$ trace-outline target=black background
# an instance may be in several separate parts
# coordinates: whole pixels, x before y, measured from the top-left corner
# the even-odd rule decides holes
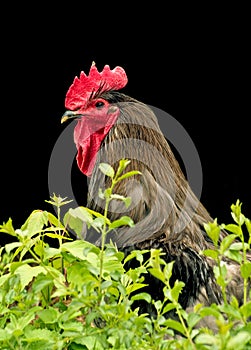
[[[59,121],[65,110],[64,103],[65,95],[75,76],[83,70],[87,73],[93,60],[100,71],[106,63],[112,68],[119,65],[126,70],[129,82],[123,92],[167,112],[181,123],[192,139],[200,156],[203,172],[203,189],[201,199],[213,217],[217,217],[219,222],[231,222],[230,205],[238,199],[243,203],[243,211],[247,216],[251,216],[250,154],[250,129],[249,125],[250,111],[250,22],[245,8],[186,8],[175,10],[150,7],[148,13],[121,5],[107,8],[104,3],[101,7],[97,5],[88,9],[76,7],[60,9],[30,8],[14,8],[6,13],[6,24],[2,31],[1,54],[1,129],[0,148],[1,152],[0,213],[0,223],[5,222],[11,217],[15,228],[19,228],[34,209],[53,210],[45,201],[49,199],[48,180],[48,164],[53,147],[63,128]],[[86,181],[77,172],[76,180]]]

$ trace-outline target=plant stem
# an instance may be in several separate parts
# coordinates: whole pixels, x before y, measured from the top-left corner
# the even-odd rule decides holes
[[[172,300],[172,301],[175,306],[176,311],[183,328],[185,332],[186,336],[190,343],[193,349],[196,350],[196,347],[190,335],[189,329],[187,327],[184,321],[184,319],[180,311],[180,307],[179,303],[175,300]],[[169,290],[171,290],[172,289],[168,280],[166,284]]]
[[[58,203],[57,208],[57,215],[59,223],[61,222],[61,213],[60,206]],[[61,258],[61,273],[64,274],[64,261],[62,257]],[[59,248],[61,248],[62,244],[62,237],[59,231],[58,234],[60,237],[59,239],[58,237],[59,244]]]
[[[180,312],[178,305],[177,304],[176,311],[177,313],[180,321],[182,325],[184,330],[185,330],[186,336],[190,343],[193,349],[196,350],[196,347],[192,339],[191,338],[190,333],[188,329],[185,324],[184,320]]]
[[[103,272],[104,254],[105,245],[107,232],[107,224],[108,212],[109,204],[111,200],[111,199],[110,195],[107,199],[106,197],[104,213],[103,215],[104,219],[104,223],[101,234],[101,241],[100,260],[100,264],[99,283],[99,291],[101,291],[101,287]],[[110,189],[110,194],[112,194],[113,189],[116,182],[116,180],[114,179],[112,179],[112,183]]]

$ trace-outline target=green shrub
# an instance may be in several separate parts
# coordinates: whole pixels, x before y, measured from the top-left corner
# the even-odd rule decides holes
[[[117,173],[109,164],[100,164],[100,171],[111,178],[111,187],[100,193],[105,202],[105,210],[103,215],[84,207],[71,208],[61,221],[60,207],[70,202],[65,198],[54,195],[48,202],[57,208],[57,217],[48,211],[34,210],[20,229],[14,229],[11,218],[0,226],[0,232],[13,236],[13,241],[0,248],[0,349],[31,350],[68,350],[135,349],[139,350],[152,349],[160,350],[171,349],[251,349],[251,304],[247,286],[251,277],[251,264],[247,257],[251,239],[251,222],[242,212],[239,200],[230,207],[234,223],[227,225],[218,225],[216,220],[212,223],[205,223],[205,230],[215,245],[215,249],[202,252],[216,261],[215,276],[224,293],[227,282],[225,267],[221,262],[221,257],[225,255],[239,263],[244,284],[244,298],[243,305],[239,306],[234,297],[229,304],[226,300],[223,304],[206,307],[197,304],[189,314],[179,305],[179,296],[184,286],[184,282],[176,281],[172,287],[169,282],[172,274],[173,262],[167,264],[163,258],[163,252],[156,249],[141,251],[132,251],[127,257],[111,242],[106,242],[106,237],[110,230],[124,225],[133,226],[133,221],[125,215],[112,223],[107,216],[110,201],[114,199],[123,201],[126,207],[130,205],[130,198],[125,198],[113,192],[114,184],[139,172],[124,172],[129,161],[121,160]],[[141,290],[145,285],[144,277],[148,272],[164,283],[164,300],[152,300],[151,296]],[[100,248],[84,240],[73,240],[69,234],[69,229],[73,229],[77,236],[81,231],[83,221],[100,233],[102,240]],[[147,314],[139,314],[139,310],[132,307],[134,301],[143,299],[156,308],[156,319]],[[213,333],[211,329],[195,327],[203,318],[211,316],[218,327],[218,333]],[[134,257],[138,260],[139,265],[136,269],[125,270],[125,263]],[[163,315],[171,309],[176,311],[179,320],[166,319]],[[231,233],[223,241],[219,243],[219,231],[222,227]],[[250,236],[245,243],[243,231],[244,226]],[[149,259],[145,259],[145,253],[150,253]],[[240,243],[232,242],[237,236]],[[48,243],[48,238],[53,241],[53,245]]]

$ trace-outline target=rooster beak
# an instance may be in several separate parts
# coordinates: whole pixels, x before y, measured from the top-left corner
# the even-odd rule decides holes
[[[69,119],[73,119],[78,118],[82,116],[82,114],[79,114],[75,111],[66,111],[63,115],[61,119],[61,124],[65,122]]]

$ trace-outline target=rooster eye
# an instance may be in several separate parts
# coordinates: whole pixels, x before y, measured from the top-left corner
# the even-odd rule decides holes
[[[102,108],[104,106],[104,102],[100,101],[99,101],[95,103],[95,107],[98,108]]]

